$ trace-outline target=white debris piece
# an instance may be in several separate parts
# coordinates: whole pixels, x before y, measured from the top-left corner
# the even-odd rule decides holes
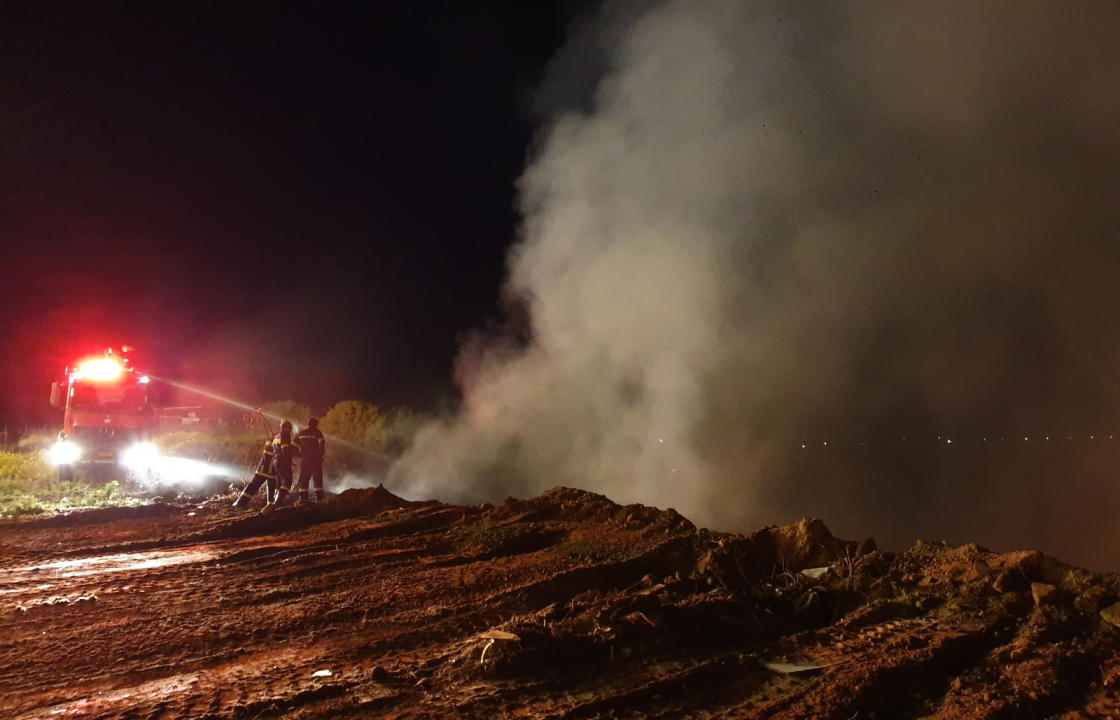
[[[333,673],[328,669],[323,669],[315,671],[313,674],[312,672],[312,677],[331,677]]]
[[[486,654],[489,649],[494,645],[496,639],[490,638],[484,647],[481,653],[479,661],[481,665],[484,663]]]
[[[817,671],[830,667],[833,663],[798,663],[776,662],[765,661],[760,659],[758,662],[764,668],[772,672],[787,675]]]

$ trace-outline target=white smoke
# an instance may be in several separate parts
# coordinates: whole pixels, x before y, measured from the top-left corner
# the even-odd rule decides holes
[[[327,478],[327,488],[331,493],[338,494],[353,489],[360,489],[376,487],[381,481],[380,477],[373,475],[365,475],[349,472],[345,472],[340,478]]]
[[[828,477],[795,477],[789,453],[806,439],[874,440],[907,428],[964,430],[1046,417],[1072,392],[1088,397],[1100,386],[1099,370],[1120,358],[1116,343],[1100,341],[1093,324],[1110,316],[1116,257],[1116,205],[1120,61],[1111,48],[1118,25],[1108,3],[940,2],[791,3],[683,0],[630,7],[609,4],[600,21],[587,24],[552,67],[557,71],[584,66],[571,53],[606,52],[606,69],[586,110],[557,113],[519,184],[524,238],[510,255],[507,293],[529,305],[532,343],[473,341],[465,347],[457,368],[465,399],[459,415],[426,427],[389,477],[412,495],[471,502],[537,493],[560,483],[593,489],[616,499],[674,507],[700,523],[738,529],[812,513],[906,533],[925,502],[920,486],[908,495],[911,506],[890,505],[904,493],[874,484],[906,482],[890,468],[869,469],[866,485],[840,487]]]

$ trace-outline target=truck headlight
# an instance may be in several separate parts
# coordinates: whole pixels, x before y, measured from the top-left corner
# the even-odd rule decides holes
[[[82,454],[81,448],[76,444],[69,440],[59,440],[50,448],[47,454],[47,459],[49,463],[56,466],[72,464],[78,460]]]

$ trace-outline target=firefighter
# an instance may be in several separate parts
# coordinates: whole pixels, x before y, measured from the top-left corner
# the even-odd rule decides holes
[[[281,422],[280,429],[272,440],[274,456],[274,472],[276,476],[277,490],[276,505],[282,504],[286,501],[293,483],[292,460],[300,454],[298,446],[294,444],[292,436],[293,426],[291,422],[285,419]]]
[[[275,500],[274,496],[276,491],[276,475],[274,471],[274,454],[272,438],[265,441],[261,457],[254,475],[250,482],[243,490],[233,505],[236,508],[244,508],[249,506],[251,497],[255,495],[262,485],[266,485],[266,506],[270,506]]]
[[[299,503],[306,503],[309,499],[309,485],[316,485],[316,500],[321,501],[325,500],[325,490],[323,480],[323,462],[325,451],[325,440],[323,434],[318,428],[319,418],[313,417],[309,419],[307,428],[300,432],[295,441],[301,455],[300,469],[298,481]]]

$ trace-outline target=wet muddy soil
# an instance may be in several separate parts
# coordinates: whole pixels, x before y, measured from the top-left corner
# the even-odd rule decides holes
[[[1034,552],[994,554],[977,547],[921,542],[900,554],[834,538],[820,520],[764,529],[746,537],[699,530],[673,510],[618,505],[599,495],[561,487],[533,499],[469,507],[407,502],[378,487],[268,514],[233,510],[227,497],[189,505],[159,504],[0,524],[0,717],[7,718],[598,718],[1120,718],[1120,609],[1117,576],[1088,573]]]

